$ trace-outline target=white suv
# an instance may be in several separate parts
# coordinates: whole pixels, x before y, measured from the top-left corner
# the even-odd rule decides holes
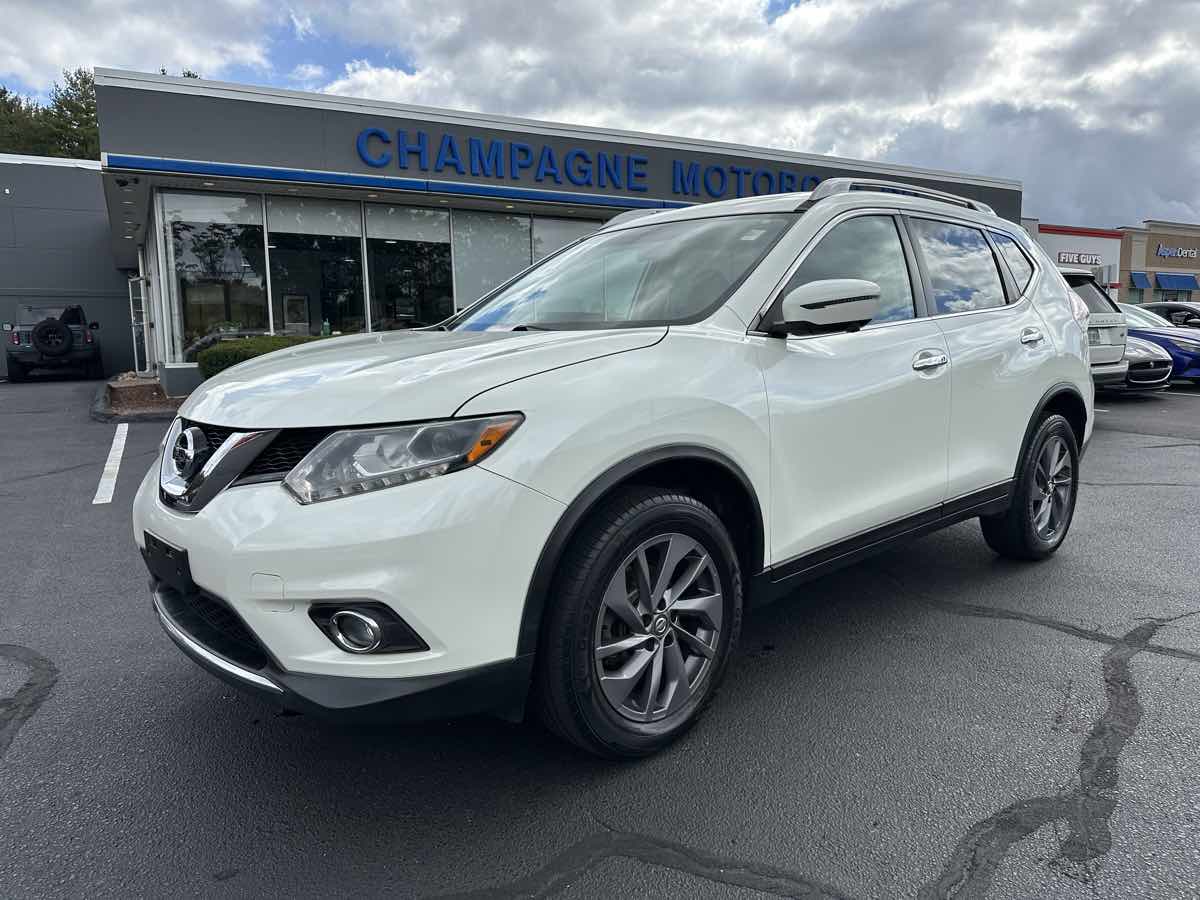
[[[807,193],[745,199],[616,219],[596,234],[564,248],[432,330],[368,334],[316,342],[240,364],[203,384],[184,405],[134,503],[134,533],[152,574],[154,604],[163,626],[183,651],[217,675],[301,710],[425,717],[486,710],[516,718],[530,700],[553,731],[593,752],[616,757],[650,754],[687,729],[713,695],[734,649],[745,609],[842,564],[935,528],[978,516],[986,542],[1001,555],[1036,561],[1058,549],[1073,518],[1080,455],[1094,424],[1084,305],[1026,233],[978,202],[910,186],[837,178]]]

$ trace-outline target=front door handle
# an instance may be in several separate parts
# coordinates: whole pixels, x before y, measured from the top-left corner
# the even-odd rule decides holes
[[[1035,344],[1043,340],[1043,336],[1040,330],[1034,327],[1027,327],[1020,332],[1020,342],[1024,344]]]
[[[936,349],[923,349],[913,356],[912,367],[916,371],[937,368],[948,364],[949,360],[948,356],[944,351]]]

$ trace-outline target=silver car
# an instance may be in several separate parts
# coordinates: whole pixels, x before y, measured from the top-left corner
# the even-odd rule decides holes
[[[1060,271],[1070,286],[1089,308],[1088,333],[1092,378],[1096,388],[1109,386],[1119,388],[1125,385],[1128,371],[1128,363],[1125,358],[1127,331],[1125,317],[1089,269],[1060,267]]]

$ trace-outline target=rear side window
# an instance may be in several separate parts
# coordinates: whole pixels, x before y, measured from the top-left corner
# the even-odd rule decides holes
[[[911,226],[914,237],[922,252],[931,284],[935,314],[957,313],[1004,306],[1006,299],[997,262],[983,232],[979,229],[962,225],[925,219],[911,219]]]
[[[859,216],[840,223],[822,238],[793,275],[782,293],[817,280],[846,278],[863,279],[877,283],[881,289],[881,313],[871,321],[876,322],[907,320],[915,317],[913,294],[905,255],[895,222],[890,216]]]
[[[1024,292],[1033,276],[1034,270],[1033,265],[1015,240],[1007,235],[992,231],[991,235],[993,240],[1008,264],[1020,292]]]

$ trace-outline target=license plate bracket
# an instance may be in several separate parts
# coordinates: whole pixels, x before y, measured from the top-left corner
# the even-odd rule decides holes
[[[180,593],[187,594],[195,592],[196,588],[191,576],[187,551],[170,544],[147,531],[144,535],[145,547],[143,555],[147,567],[154,578],[168,587]]]

